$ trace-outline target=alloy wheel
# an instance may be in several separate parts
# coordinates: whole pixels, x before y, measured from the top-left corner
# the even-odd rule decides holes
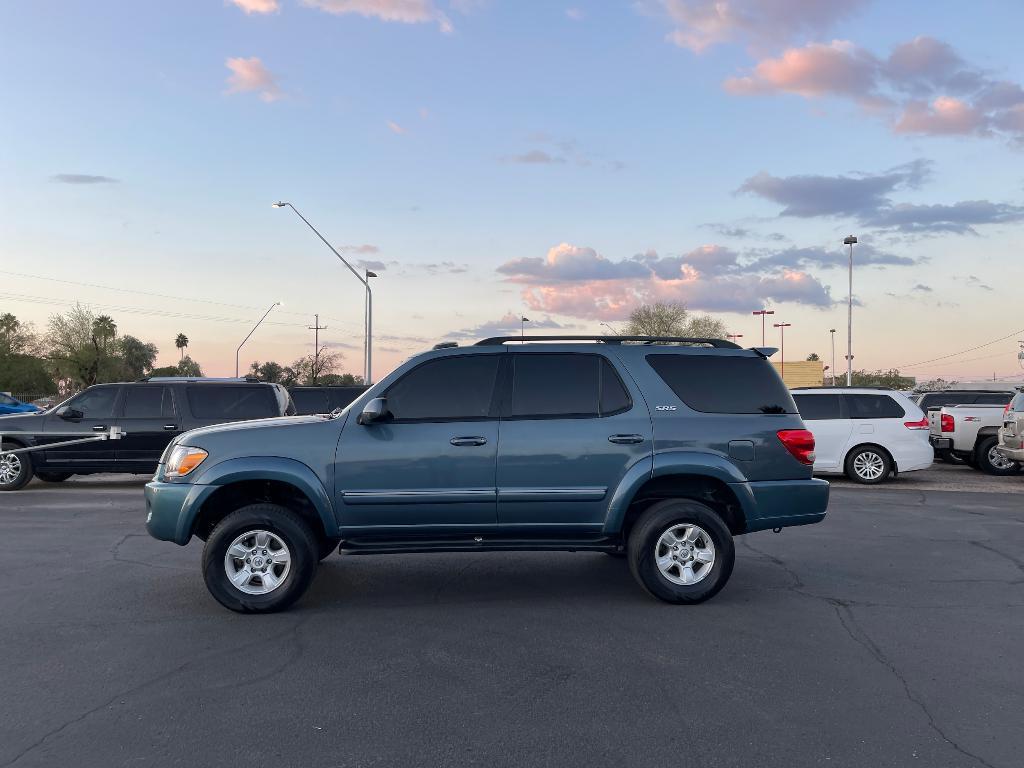
[[[227,549],[224,559],[224,567],[227,578],[236,589],[248,595],[264,595],[274,591],[284,583],[291,569],[291,554],[285,542],[274,533],[264,530],[249,530],[236,537]]]
[[[22,464],[20,458],[15,454],[8,454],[0,457],[0,484],[4,485],[14,483],[20,475],[22,470]]]
[[[691,585],[699,583],[710,574],[715,562],[716,556],[715,544],[709,534],[701,527],[693,524],[685,523],[672,526],[661,535],[655,545],[655,561],[662,575],[672,583],[680,585]]]
[[[865,480],[876,480],[881,477],[885,469],[885,462],[882,456],[873,451],[863,451],[854,458],[853,465],[854,472],[861,478]]]

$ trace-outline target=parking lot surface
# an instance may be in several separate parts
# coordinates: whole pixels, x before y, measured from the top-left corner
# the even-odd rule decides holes
[[[5,580],[0,595],[3,696],[0,700],[0,766],[394,766],[627,766],[1019,766],[1024,749],[1024,558],[1024,478],[999,478],[982,493],[963,489],[983,476],[963,468],[956,492],[930,489],[927,478],[868,489],[836,482],[829,516],[823,524],[739,538],[732,582],[710,603],[692,607],[669,606],[650,598],[632,581],[626,563],[600,554],[525,553],[336,557],[324,561],[311,592],[290,613],[245,617],[223,610],[206,592],[199,570],[200,542],[184,548],[151,540],[143,528],[141,481],[98,479],[39,485],[0,497]]]

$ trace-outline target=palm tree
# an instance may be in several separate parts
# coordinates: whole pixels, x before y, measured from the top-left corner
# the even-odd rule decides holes
[[[104,352],[106,352],[106,346],[107,340],[115,337],[117,328],[116,324],[111,317],[104,315],[100,315],[94,319],[92,326],[92,334],[101,340]]]
[[[184,349],[189,345],[189,340],[187,336],[183,333],[179,333],[176,338],[175,342],[175,346],[181,351],[181,360],[184,356]]]

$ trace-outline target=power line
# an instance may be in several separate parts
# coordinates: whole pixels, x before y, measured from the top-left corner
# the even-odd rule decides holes
[[[944,360],[990,346],[1018,335],[1024,333],[1024,327],[1007,335],[986,343],[942,356],[915,363],[900,365],[896,367],[901,370],[907,368],[925,365],[925,364],[937,361]]]

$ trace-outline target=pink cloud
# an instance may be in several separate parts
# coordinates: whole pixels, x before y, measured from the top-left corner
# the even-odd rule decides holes
[[[901,116],[894,126],[896,133],[911,133],[935,135],[963,135],[987,132],[987,120],[984,113],[959,99],[942,95],[929,104],[916,101],[907,104]]]
[[[339,15],[354,14],[369,18],[375,18],[385,21],[411,24],[424,23],[437,23],[442,32],[448,33],[452,32],[452,25],[444,13],[439,10],[432,0],[302,0],[306,6],[317,8],[329,13]]]
[[[868,0],[656,0],[640,7],[658,10],[668,17],[675,29],[668,36],[673,43],[699,53],[715,45],[736,40],[751,42],[756,44],[788,42],[798,36],[806,34],[820,34],[845,17],[867,4]]]
[[[392,121],[386,121],[387,126],[393,133],[401,135],[405,134],[407,132],[405,128],[398,124]]]
[[[267,14],[276,12],[280,9],[279,0],[229,0],[236,6],[241,9],[247,14]]]
[[[263,101],[272,102],[284,97],[284,93],[277,84],[275,78],[258,57],[242,58],[228,58],[225,64],[232,74],[228,78],[228,93],[239,93],[256,92]]]
[[[805,47],[786,50],[779,58],[763,60],[756,65],[751,75],[729,79],[723,85],[730,93],[745,95],[778,91],[794,93],[811,99],[829,94],[840,94],[857,98],[867,97],[875,88],[875,75],[877,63],[871,56],[848,41],[836,40],[829,44],[812,44]]]

